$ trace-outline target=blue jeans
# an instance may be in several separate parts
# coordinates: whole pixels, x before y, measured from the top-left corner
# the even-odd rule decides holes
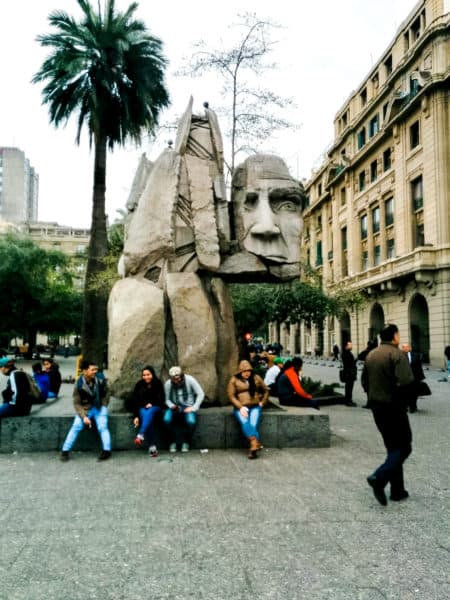
[[[259,441],[259,433],[258,428],[261,415],[262,409],[259,405],[248,407],[249,411],[247,418],[242,416],[238,409],[234,409],[234,414],[240,425],[243,433],[247,438],[252,437],[256,437]]]
[[[11,405],[10,403],[6,402],[0,405],[0,418],[2,418],[16,415],[15,405]]]
[[[140,425],[138,433],[144,436],[147,435],[148,440],[150,445],[154,445],[154,431],[153,422],[154,418],[162,409],[158,406],[153,406],[148,408],[140,408],[139,413]]]
[[[186,413],[182,411],[187,407],[182,407],[181,411],[169,409],[171,408],[166,409],[163,419],[164,423],[168,428],[171,434],[171,441],[180,445],[184,442],[191,444],[193,434],[197,424],[197,412],[192,412]]]
[[[93,407],[90,408],[87,414],[88,418],[95,421],[101,439],[103,451],[111,451],[111,436],[108,427],[108,410],[106,406],[102,406],[100,409]],[[72,426],[67,435],[62,448],[62,451],[70,451],[72,448],[79,434],[85,426],[82,419],[79,415],[76,415],[73,422]]]

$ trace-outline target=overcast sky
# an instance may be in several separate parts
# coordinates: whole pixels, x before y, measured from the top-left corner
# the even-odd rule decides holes
[[[204,100],[208,100],[214,109],[220,102],[219,87],[213,79],[177,79],[174,74],[183,56],[192,55],[192,44],[202,38],[214,48],[220,39],[227,40],[230,34],[229,26],[242,11],[254,12],[261,18],[270,18],[283,26],[271,36],[278,42],[272,58],[280,66],[264,85],[276,87],[278,95],[295,97],[297,107],[288,117],[301,126],[297,131],[283,134],[271,141],[271,149],[288,162],[294,176],[308,179],[323,152],[333,139],[333,117],[350,94],[361,82],[389,44],[401,24],[417,4],[416,0],[325,0],[321,1],[263,0],[227,0],[220,2],[201,0],[162,2],[140,1],[137,16],[144,21],[151,32],[163,40],[165,53],[170,62],[167,74],[167,84],[173,104],[163,119],[182,113],[192,93],[195,107],[200,111]],[[35,40],[38,34],[50,32],[47,16],[55,7],[78,15],[76,0],[14,0],[0,3],[0,24],[1,87],[0,92],[0,146],[14,146],[23,150],[40,176],[39,219],[79,227],[89,227],[91,220],[93,153],[89,149],[85,134],[79,147],[75,143],[75,127],[71,124],[58,130],[49,124],[47,108],[41,104],[41,87],[29,83],[45,57],[45,52]],[[159,145],[130,146],[115,150],[107,159],[107,212],[112,223],[117,216],[117,209],[124,207],[139,157],[144,151],[151,160],[157,157],[165,140],[160,139]],[[116,7],[123,9],[129,5],[128,0],[116,0]]]

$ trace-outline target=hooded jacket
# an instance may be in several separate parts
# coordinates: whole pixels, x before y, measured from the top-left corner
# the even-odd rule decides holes
[[[244,406],[257,406],[260,402],[264,406],[267,402],[269,395],[269,390],[260,376],[254,373],[251,365],[248,361],[244,360],[240,362],[238,372],[232,376],[227,386],[227,394],[229,402],[238,410]],[[242,377],[241,373],[246,370],[250,370],[254,379],[255,387],[255,391],[252,396],[250,392],[250,382]]]

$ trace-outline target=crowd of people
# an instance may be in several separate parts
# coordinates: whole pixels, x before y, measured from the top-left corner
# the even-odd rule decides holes
[[[387,453],[385,460],[367,479],[377,501],[384,506],[388,503],[384,489],[390,483],[390,499],[397,502],[410,496],[404,486],[403,465],[412,451],[412,436],[407,412],[417,412],[418,385],[425,379],[420,355],[412,351],[408,343],[400,344],[399,329],[394,325],[386,325],[379,334],[381,342],[369,341],[366,349],[355,358],[352,352],[352,341],[347,341],[341,355],[346,405],[354,406],[352,391],[357,375],[357,359],[363,362],[361,382],[367,396],[367,407],[372,410],[374,421],[382,437]],[[130,406],[134,425],[137,430],[134,441],[137,447],[147,446],[151,457],[159,456],[154,428],[157,422],[166,429],[170,453],[189,451],[198,420],[198,413],[205,395],[199,382],[177,365],[170,367],[168,380],[163,383],[158,377],[152,365],[143,368],[131,394]],[[311,407],[319,410],[319,402],[306,392],[302,384],[302,359],[297,356],[287,359],[263,349],[260,355],[253,348],[247,360],[242,360],[227,385],[227,397],[233,408],[234,415],[248,444],[248,459],[255,459],[262,448],[259,427],[263,407],[268,403],[269,396],[276,397],[281,405]],[[84,359],[80,364],[81,374],[74,385],[73,400],[76,414],[61,449],[61,459],[66,462],[80,432],[95,422],[102,444],[102,450],[98,459],[102,461],[111,457],[111,436],[108,425],[109,390],[104,376],[93,362]],[[3,394],[4,402],[0,407],[0,417],[19,416],[29,414],[32,402],[27,391],[29,384],[27,374],[16,368],[14,359],[3,356],[0,360],[0,370],[8,378]],[[61,377],[57,364],[50,358],[33,365],[33,377],[41,391],[43,400],[57,397],[61,384]],[[450,365],[450,346],[444,351]]]

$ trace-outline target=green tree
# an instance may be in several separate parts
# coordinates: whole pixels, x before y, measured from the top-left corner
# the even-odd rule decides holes
[[[10,338],[20,334],[29,343],[30,351],[35,346],[37,332],[59,334],[79,332],[82,310],[81,294],[73,288],[69,258],[58,251],[45,250],[37,246],[29,239],[8,235],[0,239],[0,310],[2,315],[1,330]]]
[[[97,12],[88,0],[77,0],[83,16],[78,21],[65,12],[56,9],[49,16],[49,23],[56,31],[36,38],[45,47],[50,48],[50,54],[33,78],[34,83],[46,82],[43,91],[43,103],[48,104],[50,120],[56,126],[66,123],[73,114],[77,115],[77,130],[76,143],[80,142],[81,129],[86,125],[90,143],[94,145],[94,170],[91,231],[87,265],[82,332],[82,353],[100,364],[103,363],[107,340],[106,296],[91,286],[91,282],[104,269],[108,246],[105,207],[107,149],[112,150],[115,145],[124,145],[129,139],[140,144],[143,132],[154,132],[161,110],[169,104],[169,97],[164,82],[164,74],[167,62],[163,54],[161,40],[150,34],[143,22],[134,18],[138,3],[132,3],[125,12],[116,11],[114,0],[105,0],[103,12],[99,2]]]
[[[179,71],[180,75],[191,76],[204,76],[205,71],[211,71],[217,74],[223,83],[222,92],[224,106],[217,109],[218,114],[222,114],[227,119],[228,127],[225,133],[230,140],[231,148],[231,159],[227,166],[231,176],[234,172],[236,158],[239,153],[250,154],[254,152],[277,130],[296,127],[280,115],[280,111],[294,105],[292,98],[280,96],[270,89],[259,85],[268,71],[275,69],[277,65],[268,61],[271,52],[275,42],[271,40],[271,34],[277,25],[269,19],[262,19],[251,13],[246,13],[239,16],[239,22],[229,26],[234,36],[238,35],[238,40],[227,47],[208,48],[205,42],[201,40],[195,44],[193,55],[185,59],[186,65]]]

